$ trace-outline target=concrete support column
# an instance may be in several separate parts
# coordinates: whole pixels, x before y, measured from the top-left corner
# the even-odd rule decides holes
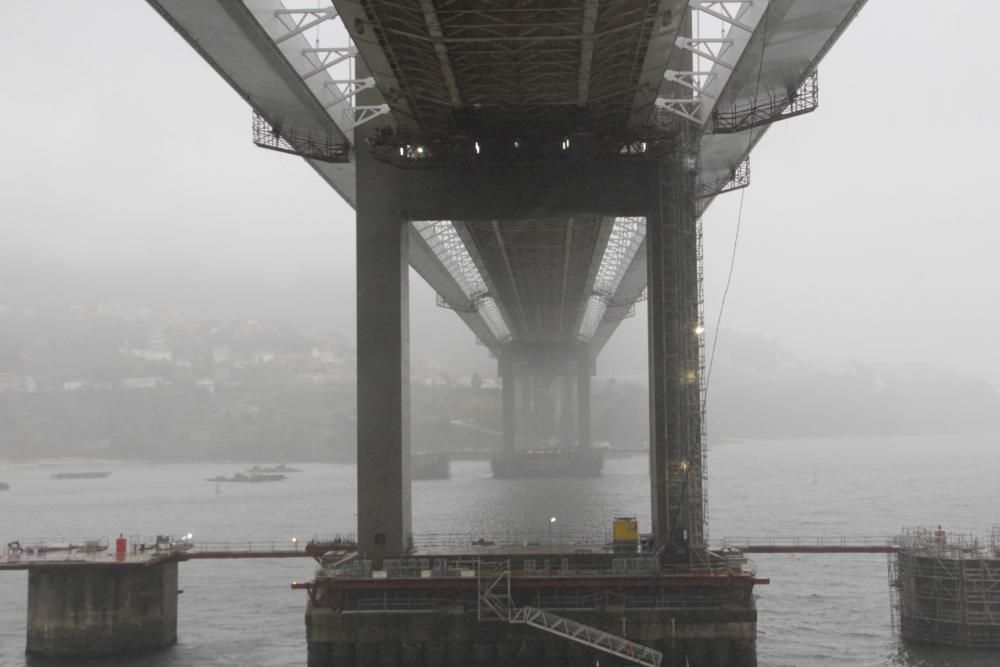
[[[515,388],[516,384],[513,361],[509,357],[503,356],[500,361],[502,384],[502,426],[503,450],[508,451],[514,451],[516,439],[515,396]]]
[[[28,576],[27,654],[47,658],[96,658],[144,653],[174,645],[177,640],[178,584],[178,564],[175,560],[150,564],[61,564],[31,569]]]
[[[572,364],[564,364],[561,376],[558,385],[559,405],[558,436],[560,447],[569,447],[578,442],[577,413],[575,402],[573,368]]]
[[[517,384],[517,390],[518,394],[515,398],[517,402],[517,406],[516,410],[519,417],[519,430],[520,436],[523,442],[530,442],[533,437],[532,420],[532,398],[531,394],[532,382],[532,378],[527,374],[519,375],[519,380]]]
[[[591,377],[592,367],[589,347],[584,347],[580,352],[579,360],[577,364],[577,411],[576,409],[578,446],[583,447],[588,447],[592,446],[591,421]]]
[[[700,382],[700,314],[699,231],[696,213],[695,168],[694,152],[688,149],[688,139],[682,135],[677,152],[660,163],[658,196],[647,218],[647,268],[648,290],[651,488],[653,529],[657,546],[668,560],[679,562],[696,557],[704,545],[704,515],[702,485],[701,401]]]
[[[536,407],[539,426],[540,437],[546,441],[552,440],[559,443],[560,410],[559,397],[559,381],[549,368],[544,376],[536,378],[536,385],[539,389],[536,400]]]
[[[411,532],[410,473],[409,331],[408,320],[408,222],[404,220],[399,208],[396,169],[371,158],[365,149],[357,151],[357,289],[358,535],[359,551],[377,560],[384,556],[400,556],[407,548]],[[364,135],[359,133],[358,146],[366,146]]]

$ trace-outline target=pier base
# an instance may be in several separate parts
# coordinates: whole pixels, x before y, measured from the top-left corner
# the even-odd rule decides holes
[[[307,613],[308,667],[350,667],[356,665],[378,665],[386,667],[523,667],[527,665],[544,665],[548,667],[577,667],[599,664],[617,664],[612,657],[592,648],[524,626],[501,623],[478,624],[475,613],[450,613],[446,611],[423,613],[346,614],[328,609],[310,608]],[[756,614],[751,608],[742,611],[715,609],[695,612],[671,610],[580,612],[560,611],[560,615],[620,635],[624,624],[629,639],[664,653],[664,666],[756,667]]]
[[[520,623],[511,624],[493,615],[478,600],[486,581],[475,575],[476,560],[428,557],[387,562],[385,571],[370,572],[363,560],[355,573],[343,572],[311,582],[306,617],[309,667],[348,667],[370,665],[389,667],[494,667],[536,665],[555,667],[621,664],[621,660],[594,647]],[[663,653],[662,666],[756,667],[756,609],[751,592],[756,579],[747,572],[666,574],[640,571],[648,559],[554,554],[513,560],[514,571],[510,578],[510,598],[515,606],[535,606]]]
[[[148,652],[173,645],[177,642],[178,562],[171,560],[148,564],[108,563],[55,564],[50,567],[33,567],[29,573],[27,639],[26,652],[30,655],[44,657],[100,657]]]

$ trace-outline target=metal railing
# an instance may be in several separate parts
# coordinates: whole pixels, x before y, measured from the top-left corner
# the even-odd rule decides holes
[[[262,553],[305,552],[305,545],[297,542],[286,541],[252,541],[218,542],[196,542],[189,548],[183,550],[184,553],[192,554],[209,553]]]
[[[661,652],[566,618],[545,610],[532,607],[523,607],[515,612],[510,623],[522,623],[578,643],[597,649],[621,659],[648,667],[659,667],[663,657]]]
[[[583,529],[564,529],[560,527],[554,530],[520,531],[510,531],[495,533],[478,533],[474,532],[456,533],[421,533],[413,536],[413,544],[417,552],[442,549],[457,550],[480,550],[484,548],[493,548],[558,547],[562,549],[569,547],[601,551],[612,551],[612,535],[610,531],[590,531]]]
[[[894,545],[893,539],[885,536],[860,535],[856,536],[786,536],[768,535],[770,536],[752,537],[743,536],[723,538],[720,545],[722,549],[731,548],[738,549],[753,546],[837,547],[865,546],[869,547]]]
[[[262,116],[254,110],[252,121],[253,143],[259,147],[320,161],[334,163],[349,163],[350,146],[347,142],[334,140],[331,134],[315,134],[310,131],[297,128],[273,126]]]

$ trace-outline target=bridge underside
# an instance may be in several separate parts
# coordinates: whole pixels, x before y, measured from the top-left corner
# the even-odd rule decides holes
[[[597,0],[537,0],[515,3],[470,2],[461,0],[336,0],[336,5],[393,111],[401,133],[433,142],[478,141],[485,152],[532,150],[541,142],[576,136],[599,142],[621,138],[637,101],[651,106],[656,90],[638,87],[653,42],[680,24],[672,18],[683,14],[684,3],[661,0],[623,0],[602,3]],[[364,17],[363,30],[356,29],[351,17]]]
[[[533,391],[552,418],[537,420],[531,438],[543,438],[539,423],[560,429],[559,441],[571,444],[574,395],[577,446],[589,447],[590,380],[598,353],[637,299],[648,298],[650,471],[655,570],[673,586],[693,586],[715,558],[705,548],[702,379],[701,255],[699,217],[716,195],[749,184],[748,154],[770,124],[817,108],[817,65],[866,0],[516,0],[328,0],[315,9],[286,7],[281,0],[148,0],[255,109],[254,143],[301,156],[357,210],[358,557],[380,571],[310,591],[310,664],[508,664],[579,661],[558,647],[502,657],[509,629],[497,634],[470,620],[471,584],[465,569],[446,584],[425,581],[426,574],[388,583],[387,571],[411,550],[408,275],[411,264],[498,359],[503,381],[504,448],[515,449],[517,385],[543,378]],[[702,655],[699,664],[753,665],[753,600],[738,606],[743,618],[728,618],[730,603],[708,600],[706,609],[676,609],[677,591],[661,596],[662,581],[640,582],[641,597],[656,591],[652,604],[629,599],[617,571],[594,586],[565,576],[540,585],[525,560],[527,587],[561,605],[563,591],[589,605],[580,623],[612,632],[625,620],[668,653],[689,621],[700,642],[743,647],[733,655]],[[397,613],[415,603],[447,609],[449,601],[466,614]],[[451,633],[446,642],[420,643],[428,622]],[[354,639],[373,631],[391,638],[377,647]],[[336,22],[333,41],[322,45],[318,29]],[[469,634],[486,638],[485,648],[469,645]],[[742,588],[727,573],[723,589]],[[386,606],[360,615],[374,599]],[[453,655],[430,653],[447,644]]]
[[[595,358],[637,298],[649,302],[650,428],[653,533],[665,559],[686,560],[703,547],[700,266],[698,217],[715,195],[748,184],[747,156],[770,123],[817,108],[816,66],[863,5],[865,0],[759,0],[729,3],[685,0],[526,0],[506,4],[485,0],[334,0],[315,9],[286,7],[281,0],[148,0],[255,109],[254,142],[303,156],[357,211],[359,548],[377,558],[404,553],[409,535],[408,264],[418,271],[508,370],[545,348],[568,358],[577,370],[578,415],[585,415]],[[318,28],[337,20],[333,44],[320,44]],[[511,423],[511,392],[504,386],[505,424]],[[578,441],[590,443],[581,419]]]
[[[612,222],[597,216],[583,216],[579,218],[472,221],[462,223],[469,239],[468,247],[480,260],[500,303],[505,304],[505,314],[514,338],[523,343],[571,343],[576,341],[593,279],[592,272],[604,250]]]

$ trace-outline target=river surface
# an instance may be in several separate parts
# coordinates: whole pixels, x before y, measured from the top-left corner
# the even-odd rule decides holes
[[[717,445],[709,455],[709,518],[712,543],[731,536],[794,535],[893,535],[903,526],[944,524],[947,530],[985,534],[1000,517],[1000,437],[960,438],[951,437],[755,441]],[[281,483],[216,485],[203,479],[242,470],[243,464],[200,464],[90,466],[114,470],[108,479],[51,480],[52,467],[0,468],[0,479],[13,487],[0,495],[0,541],[137,535],[193,533],[196,541],[266,541],[352,531],[355,519],[355,469],[349,465],[301,464],[302,472]],[[892,632],[886,556],[875,555],[756,556],[757,573],[772,582],[758,588],[758,656],[762,666],[885,665],[915,667],[996,667],[1000,654],[942,650],[921,650],[901,646]],[[453,462],[451,480],[413,482],[413,528],[416,534],[492,535],[516,532],[553,539],[579,534],[605,535],[614,515],[637,514],[642,531],[649,528],[649,485],[645,457],[607,460],[602,478],[589,480],[493,480],[486,461]],[[289,590],[291,581],[311,578],[311,560],[197,561],[182,564],[178,646],[146,659],[97,663],[124,667],[239,666],[269,667],[305,665],[304,622],[305,592]],[[77,666],[94,663],[38,663],[24,658],[27,575],[22,572],[0,573],[0,667]]]

